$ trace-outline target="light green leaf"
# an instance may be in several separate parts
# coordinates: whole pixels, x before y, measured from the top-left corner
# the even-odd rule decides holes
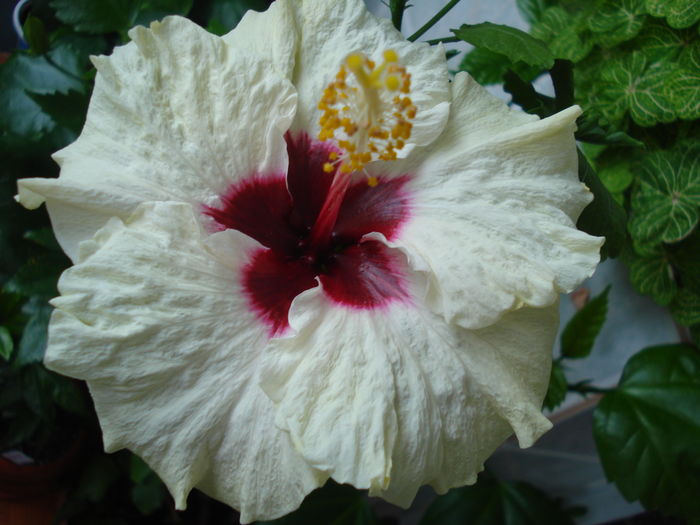
[[[608,297],[610,285],[603,292],[591,300],[579,311],[574,316],[568,323],[563,332],[561,338],[561,351],[563,357],[570,358],[582,358],[589,355],[593,347],[594,342],[604,323],[607,315]]]
[[[513,62],[521,61],[532,66],[537,66],[548,69],[553,66],[555,57],[549,49],[546,43],[521,30],[508,26],[486,22],[473,25],[464,24],[458,29],[453,29],[452,32],[459,38],[479,48],[484,48],[505,55]]]
[[[563,402],[567,393],[567,380],[565,376],[563,368],[560,363],[553,361],[550,373],[550,377],[548,389],[543,403],[543,407],[549,410],[553,410]]]
[[[3,326],[0,326],[0,355],[5,361],[9,361],[11,355],[14,347],[13,339],[11,334],[7,327]]]
[[[656,17],[665,17],[669,25],[674,28],[684,28],[692,26],[700,17],[700,3],[696,0],[646,0],[645,5],[648,13]]]
[[[655,254],[642,256],[634,254],[628,255],[629,276],[632,284],[637,291],[643,294],[651,296],[655,301],[661,305],[668,305],[674,298],[677,292],[677,285],[674,279],[674,274],[672,265],[665,252],[661,247],[657,247]]]
[[[692,325],[700,322],[700,295],[697,294],[687,289],[682,289],[676,296],[670,307],[674,318],[680,323],[684,325]]]
[[[599,177],[607,189],[612,193],[619,193],[624,191],[632,184],[634,177],[631,164],[632,156],[630,148],[608,148],[605,152],[596,159],[597,173]]]
[[[588,22],[588,26],[595,35],[596,42],[604,48],[612,47],[635,37],[642,28],[646,19],[643,0],[608,0],[594,11]]]
[[[539,21],[532,26],[530,33],[535,37],[547,43],[555,58],[567,59],[573,62],[578,62],[586,57],[594,47],[593,40],[584,36],[586,21],[585,15],[572,16],[560,7],[555,6],[545,10]]]
[[[573,520],[562,507],[560,502],[552,498],[532,485],[522,482],[502,482],[492,478],[482,476],[475,485],[453,489],[434,500],[420,521],[419,525],[473,525],[488,524],[511,525],[573,525]]]
[[[659,508],[666,512],[688,518],[700,516],[700,456],[698,450],[700,434],[700,354],[692,347],[678,345],[647,348],[631,358],[625,366],[618,388],[604,396],[594,413],[594,435],[602,464],[608,479],[613,481],[627,500],[639,500],[646,508]]]
[[[631,204],[632,215],[629,224],[629,230],[633,237],[641,241],[657,243],[663,242],[670,243],[677,242],[691,234],[700,217],[698,208],[700,204],[700,143],[686,143],[678,146],[673,150],[655,152],[647,156],[642,166],[637,185],[632,195]]]
[[[645,56],[641,52],[635,51],[611,62],[601,71],[601,95],[614,106],[609,109],[616,120],[628,112],[634,121],[641,126],[651,126],[660,122],[670,122],[676,119],[673,105],[666,95],[665,85],[668,72],[666,68],[655,66],[648,66]]]

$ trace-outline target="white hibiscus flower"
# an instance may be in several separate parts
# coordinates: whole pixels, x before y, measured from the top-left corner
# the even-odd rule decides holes
[[[298,507],[305,495],[331,477],[407,507],[423,483],[439,490],[474,482],[486,458],[513,431],[525,448],[552,425],[539,412],[547,386],[557,320],[557,299],[594,271],[601,241],[576,230],[575,221],[592,196],[578,180],[573,129],[579,108],[571,108],[545,120],[510,110],[461,72],[449,83],[443,48],[409,43],[385,21],[368,14],[360,0],[279,0],[265,13],[249,13],[232,33],[220,38],[177,16],[130,32],[133,42],[94,60],[98,73],[85,127],[78,141],[55,155],[62,168],[59,179],[24,179],[19,186],[19,201],[32,208],[46,202],[58,239],[75,264],[60,278],[45,363],[53,370],[88,381],[109,452],[126,447],[143,457],[166,483],[181,509],[194,486],[242,511],[242,522],[280,516]]]

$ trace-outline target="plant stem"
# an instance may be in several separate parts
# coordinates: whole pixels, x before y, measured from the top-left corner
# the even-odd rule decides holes
[[[416,40],[426,32],[434,25],[461,0],[450,0],[443,8],[416,32],[407,39],[412,42]]]
[[[582,395],[593,394],[602,394],[607,393],[612,391],[614,389],[608,388],[604,388],[598,387],[584,383],[577,383],[573,384],[567,384],[567,390],[572,392],[576,392]]]
[[[458,38],[459,37],[453,36],[451,37],[446,37],[428,40],[426,42],[431,45],[434,45],[440,43],[454,43],[462,41]]]
[[[390,0],[391,19],[394,26],[398,31],[401,31],[402,21],[404,11],[408,0]]]

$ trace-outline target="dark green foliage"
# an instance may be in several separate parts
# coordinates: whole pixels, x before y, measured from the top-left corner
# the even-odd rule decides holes
[[[601,460],[607,477],[614,482],[628,500],[640,500],[646,508],[656,508],[691,519],[700,519],[700,456],[697,451],[700,437],[700,354],[692,347],[678,345],[647,348],[630,359],[625,367],[618,388],[604,396],[594,414],[594,433]]]
[[[606,319],[608,303],[608,294],[610,290],[610,285],[603,292],[591,300],[579,311],[574,316],[567,325],[561,336],[561,352],[563,357],[568,358],[583,358],[589,355],[593,347],[594,342],[602,327]]]
[[[274,521],[257,522],[259,525],[376,525],[377,521],[364,493],[346,485],[340,485],[329,479],[325,486],[311,493],[304,501],[298,510]]]
[[[550,377],[548,389],[543,403],[543,407],[549,410],[553,410],[563,402],[566,396],[568,386],[562,365],[557,361],[553,361],[550,373]]]
[[[450,490],[447,494],[438,497],[430,506],[420,521],[420,525],[467,525],[488,524],[511,525],[561,525],[574,524],[571,516],[562,507],[561,503],[551,498],[532,485],[522,482],[504,482],[482,475],[475,485]]]

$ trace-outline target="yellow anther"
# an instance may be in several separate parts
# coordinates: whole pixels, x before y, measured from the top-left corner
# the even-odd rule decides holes
[[[328,162],[324,166],[324,171],[345,174],[363,170],[368,163],[378,160],[394,160],[411,135],[412,125],[410,121],[415,117],[416,109],[409,95],[411,83],[410,76],[401,64],[397,53],[390,49],[383,52],[383,60],[379,65],[362,53],[353,53],[348,56],[336,75],[323,92],[317,108],[321,110],[319,140],[334,140],[340,151],[328,153]],[[376,185],[376,178],[370,178],[367,184]]]
[[[378,181],[377,177],[371,176],[367,179],[368,186],[372,187],[376,187],[378,185]]]
[[[354,72],[361,69],[363,65],[363,59],[362,55],[358,54],[352,54],[347,57],[346,61],[349,68],[351,70]]]

